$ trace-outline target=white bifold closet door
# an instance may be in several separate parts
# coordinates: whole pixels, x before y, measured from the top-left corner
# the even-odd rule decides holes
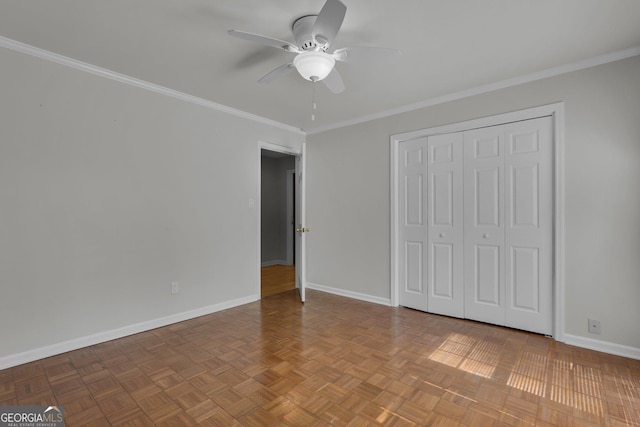
[[[535,119],[450,134],[431,136],[404,142],[399,145],[398,185],[400,305],[440,314],[471,319],[550,335],[552,331],[552,121],[550,117]]]
[[[551,119],[547,117],[464,132],[464,182],[465,214],[464,233],[465,317],[478,320],[550,335],[553,327],[552,304],[552,138]]]
[[[463,290],[462,245],[463,241],[462,226],[462,133],[424,137],[400,144],[398,160],[399,178],[398,182],[399,224],[399,304],[406,307],[463,318]]]

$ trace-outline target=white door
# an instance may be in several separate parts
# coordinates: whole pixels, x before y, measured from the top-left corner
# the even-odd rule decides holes
[[[458,317],[464,317],[463,262],[463,200],[462,181],[463,163],[462,153],[463,133],[454,133],[428,137],[427,170],[427,219],[428,223],[427,238],[427,284],[428,294],[427,303],[429,312]]]
[[[296,230],[295,253],[296,286],[298,289],[302,303],[305,301],[305,264],[306,257],[305,248],[306,234],[309,230],[306,228],[305,211],[304,171],[304,156],[305,150],[303,145],[302,154],[296,157],[296,164],[295,175],[296,179],[295,190],[295,216]]]
[[[464,132],[465,255],[465,318],[551,335],[553,326],[552,235],[552,118],[546,117]]]
[[[427,137],[403,142],[398,147],[398,179],[397,183],[398,205],[398,291],[399,305],[420,310],[427,311],[426,261],[427,255],[426,189],[427,159]]]
[[[553,262],[552,159],[553,146],[552,117],[546,117],[460,132],[418,138],[398,143],[397,166],[397,269],[399,305],[439,314],[476,320],[551,335],[553,324]]]
[[[505,124],[505,243],[506,325],[512,327],[552,335],[552,143],[552,122],[550,117]]]
[[[504,215],[504,126],[497,126],[464,132],[464,246],[465,318],[501,325],[505,325],[505,255],[504,250],[505,238]]]

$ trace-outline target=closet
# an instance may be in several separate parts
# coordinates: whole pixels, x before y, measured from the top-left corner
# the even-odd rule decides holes
[[[433,313],[469,319],[551,335],[553,326],[553,133],[551,116],[538,118],[459,132],[421,137],[401,142],[396,156],[397,186],[397,255],[398,297],[400,305]]]

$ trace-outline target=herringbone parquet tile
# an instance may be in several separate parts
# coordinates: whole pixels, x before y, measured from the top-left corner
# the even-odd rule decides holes
[[[640,426],[640,362],[564,345],[538,335],[400,308],[391,308],[312,291],[302,306],[294,290],[243,306],[158,329],[0,371],[0,405],[63,405],[67,425],[116,426],[247,426],[376,425],[399,426],[559,426]]]

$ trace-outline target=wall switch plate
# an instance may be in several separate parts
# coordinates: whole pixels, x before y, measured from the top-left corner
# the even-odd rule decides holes
[[[178,282],[171,282],[171,294],[178,294],[180,291],[180,286]]]
[[[588,320],[588,332],[594,334],[600,334],[601,332],[601,325],[599,320],[589,319]]]

